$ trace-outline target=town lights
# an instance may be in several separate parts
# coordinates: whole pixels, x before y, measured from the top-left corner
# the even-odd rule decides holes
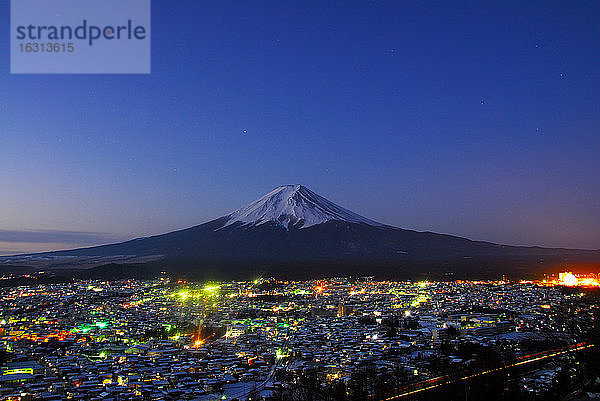
[[[573,287],[573,286],[590,287],[596,287],[600,286],[600,283],[595,273],[590,273],[585,277],[581,274],[577,276],[571,272],[560,272],[558,276],[558,280],[554,279],[551,283],[555,285],[563,285]]]
[[[571,273],[568,273],[564,275],[563,274],[562,281],[566,286],[573,286],[577,285],[578,281],[577,277]]]
[[[202,289],[205,291],[211,294],[213,294],[217,292],[220,288],[220,286],[216,285],[207,285]]]

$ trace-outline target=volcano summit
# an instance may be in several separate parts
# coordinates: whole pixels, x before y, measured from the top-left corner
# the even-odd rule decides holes
[[[318,195],[301,185],[284,185],[276,188],[264,196],[227,216],[229,219],[224,226],[229,226],[236,223],[241,223],[245,226],[256,226],[271,222],[288,230],[291,226],[297,228],[306,228],[331,221],[336,221],[369,225],[374,226],[381,226],[381,224],[361,216],[341,207]]]

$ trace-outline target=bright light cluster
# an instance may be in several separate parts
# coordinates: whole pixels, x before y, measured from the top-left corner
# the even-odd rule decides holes
[[[600,286],[600,282],[599,282],[597,277],[593,274],[584,277],[582,276],[577,276],[571,272],[561,272],[557,281],[555,279],[554,283],[559,285],[563,285],[571,287],[576,286],[591,287]]]

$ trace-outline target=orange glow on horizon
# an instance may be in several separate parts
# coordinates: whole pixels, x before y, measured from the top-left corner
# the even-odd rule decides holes
[[[596,287],[600,286],[600,283],[596,275],[592,273],[587,275],[577,275],[571,272],[560,272],[558,279],[552,280],[550,283],[554,285],[562,285],[572,287],[578,286],[585,287]]]

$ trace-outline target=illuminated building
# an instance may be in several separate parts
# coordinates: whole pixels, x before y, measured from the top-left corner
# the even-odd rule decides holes
[[[226,333],[226,337],[229,338],[234,338],[244,334],[247,332],[247,326],[243,325],[231,325],[233,326],[229,326]]]
[[[570,286],[578,285],[577,284],[577,279],[573,273],[571,272],[563,272],[559,273],[559,281],[565,285]]]
[[[600,284],[598,281],[597,276],[593,273],[589,274],[585,277],[581,276],[577,276],[571,272],[560,272],[558,282],[553,282],[556,284],[570,286],[579,286],[590,287],[599,286]]]
[[[34,375],[37,374],[45,374],[45,369],[40,364],[34,361],[25,361],[23,362],[10,362],[3,366],[2,371],[2,375],[8,375],[26,373]]]

